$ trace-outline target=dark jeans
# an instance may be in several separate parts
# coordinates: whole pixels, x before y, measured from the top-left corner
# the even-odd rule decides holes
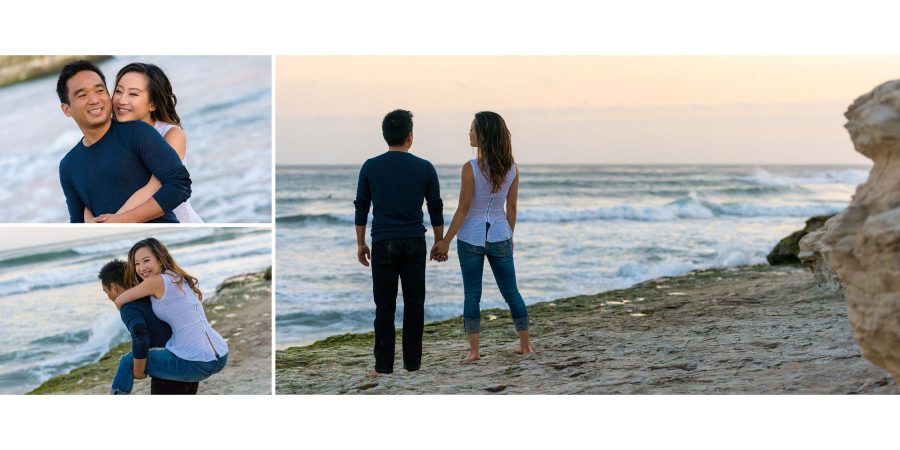
[[[419,370],[421,363],[424,316],[426,249],[425,237],[408,239],[382,240],[373,243],[372,260],[373,293],[376,306],[374,326],[375,334],[374,356],[376,361],[375,370],[380,373],[392,373],[395,349],[395,314],[398,289],[398,278],[402,286],[404,307],[402,344],[403,348],[403,367],[409,371]]]
[[[199,387],[199,382],[185,382],[169,380],[156,377],[152,377],[150,385],[150,395],[196,395]]]

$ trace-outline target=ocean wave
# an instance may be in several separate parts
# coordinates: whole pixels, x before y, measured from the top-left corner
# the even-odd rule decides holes
[[[753,174],[741,178],[741,180],[749,183],[766,186],[798,186],[816,184],[851,184],[856,185],[861,184],[866,181],[869,173],[869,169],[840,169],[828,170],[815,174],[807,176],[795,176],[774,174],[761,168],[755,168]]]
[[[291,215],[277,217],[276,222],[280,224],[307,224],[311,223],[316,224],[335,224],[354,223],[354,216],[351,214],[342,215],[332,214],[297,214]]]
[[[31,254],[12,257],[6,259],[0,260],[0,268],[5,268],[43,262],[72,257],[79,255],[76,251],[69,249],[64,250],[43,252]]]

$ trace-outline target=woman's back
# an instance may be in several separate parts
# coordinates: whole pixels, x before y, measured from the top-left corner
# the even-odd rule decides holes
[[[505,201],[511,185],[516,176],[516,164],[512,165],[506,175],[500,189],[496,192],[491,192],[492,186],[490,178],[481,171],[477,159],[472,159],[469,163],[473,171],[474,179],[474,189],[473,198],[467,215],[458,235],[458,239],[471,245],[484,246],[486,242],[501,242],[512,238],[512,233],[507,218],[505,208]]]
[[[180,278],[171,271],[166,271],[162,276],[165,287],[163,297],[159,299],[154,298],[152,302],[153,311],[159,318],[169,324],[172,329],[172,336],[166,345],[167,349],[180,358],[191,361],[212,361],[228,353],[228,346],[224,339],[212,328],[207,319],[201,303],[192,289],[185,282],[179,287],[176,281]]]

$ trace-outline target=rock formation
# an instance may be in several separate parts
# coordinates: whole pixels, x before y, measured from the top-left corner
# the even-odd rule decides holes
[[[808,234],[820,229],[832,216],[814,216],[806,221],[805,227],[782,239],[767,256],[767,261],[772,265],[796,264],[802,261],[797,257],[800,250],[799,243]]]
[[[844,115],[849,120],[846,125],[856,150],[873,161],[874,165],[866,182],[859,186],[853,199],[836,228],[824,239],[832,248],[830,263],[844,285],[848,308],[848,316],[863,354],[871,362],[888,370],[896,380],[900,380],[900,79],[884,83],[857,99]]]
[[[799,251],[797,255],[800,261],[812,269],[817,285],[831,291],[835,291],[840,290],[842,286],[839,279],[831,266],[830,258],[831,258],[832,247],[826,243],[825,238],[830,232],[839,226],[843,213],[840,213],[827,220],[822,227],[804,236],[799,242]]]

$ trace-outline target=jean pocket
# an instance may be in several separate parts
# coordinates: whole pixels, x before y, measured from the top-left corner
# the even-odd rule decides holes
[[[497,256],[506,257],[512,255],[512,247],[511,240],[504,241],[493,243],[486,243],[488,253],[492,255]]]
[[[192,368],[196,375],[198,375],[201,380],[209,377],[215,373],[216,361],[208,362],[195,363]]]

